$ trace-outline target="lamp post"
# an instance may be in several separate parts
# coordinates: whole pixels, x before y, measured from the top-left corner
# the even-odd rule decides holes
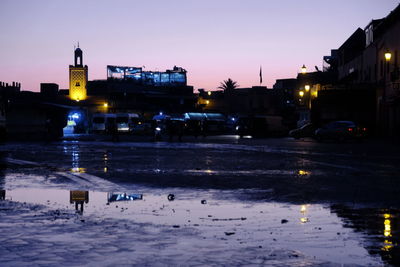
[[[302,101],[305,93],[304,92],[301,88],[299,92],[300,99],[299,99],[302,104],[305,102]],[[307,73],[307,69],[304,63],[303,66],[299,69],[301,70],[301,74],[304,75]],[[306,91],[307,93],[307,90]]]
[[[389,71],[390,66],[390,62],[392,55],[390,51],[389,50],[385,50],[387,51],[384,54],[385,61],[384,68],[384,75],[383,79],[384,79],[383,83],[382,102],[382,114],[381,114],[383,122],[383,130],[386,130],[389,125],[388,124],[386,99],[387,81],[387,74]]]
[[[387,49],[384,55],[385,59],[384,74],[384,85],[382,97],[385,105],[386,100],[386,96],[387,82],[387,73],[389,72],[390,62],[392,55],[390,51],[388,50]]]
[[[306,74],[307,73],[307,69],[305,65],[303,63],[303,66],[301,68],[301,72],[302,74]]]

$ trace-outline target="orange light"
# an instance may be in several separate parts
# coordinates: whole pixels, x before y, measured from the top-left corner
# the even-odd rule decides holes
[[[390,61],[391,59],[392,53],[391,55],[390,51],[387,50],[384,55],[384,56],[386,60],[386,61]]]

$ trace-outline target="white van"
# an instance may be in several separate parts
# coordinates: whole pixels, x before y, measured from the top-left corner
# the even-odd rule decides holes
[[[97,114],[93,114],[92,121],[92,132],[105,132],[106,128],[105,123],[105,118],[106,114],[102,113],[95,113]]]
[[[106,113],[105,116],[105,127],[106,133],[107,131],[110,127],[111,126],[115,124],[116,122],[116,114],[110,113]]]
[[[107,127],[112,124],[116,122],[116,114],[108,113],[97,113],[93,115],[92,120],[92,132],[100,133],[104,133],[107,131]]]

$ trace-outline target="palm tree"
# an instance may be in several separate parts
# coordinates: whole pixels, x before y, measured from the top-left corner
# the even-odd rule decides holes
[[[217,88],[222,89],[225,91],[231,91],[235,89],[239,86],[236,81],[234,81],[230,78],[227,79],[229,80],[223,80],[225,81],[221,82],[220,86]]]

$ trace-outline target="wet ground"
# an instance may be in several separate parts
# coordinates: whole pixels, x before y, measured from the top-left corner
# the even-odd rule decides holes
[[[399,159],[398,146],[374,140],[363,143],[317,143],[312,140],[270,139],[237,139],[234,135],[193,139],[186,138],[181,142],[135,142],[123,140],[116,143],[104,141],[67,141],[52,143],[11,143],[0,146],[3,156],[3,167],[0,184],[5,200],[0,201],[0,257],[4,266],[27,265],[54,265],[58,264],[81,265],[145,264],[151,265],[223,265],[312,266],[400,266],[399,251]],[[116,201],[130,196],[134,196],[132,200]]]

